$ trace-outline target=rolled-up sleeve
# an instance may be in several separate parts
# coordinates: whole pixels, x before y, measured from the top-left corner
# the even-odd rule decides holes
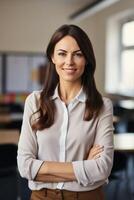
[[[91,185],[107,180],[107,179],[110,174],[112,168],[113,162],[113,154],[114,150],[113,143],[113,108],[112,104],[110,100],[106,98],[104,101],[104,105],[102,110],[99,116],[98,117],[98,121],[96,129],[94,144],[98,144],[104,146],[104,150],[99,158],[90,160],[76,161],[72,162],[75,175],[77,180],[79,184],[84,186]]]
[[[24,110],[23,119],[20,137],[18,145],[18,153],[17,158],[18,168],[21,175],[21,176],[26,178],[30,180],[33,180],[35,177],[39,169],[43,162],[43,161],[37,159],[37,146],[38,148],[37,142],[36,133],[32,130],[30,120],[32,114],[37,110],[36,103],[36,98],[34,92],[28,96],[25,102]]]

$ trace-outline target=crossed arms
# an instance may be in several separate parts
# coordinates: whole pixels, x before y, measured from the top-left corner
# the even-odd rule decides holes
[[[76,178],[74,173],[73,166],[71,162],[61,162],[45,161],[41,166],[35,178],[36,181],[49,182],[61,182],[76,181]],[[97,145],[96,145],[91,148],[87,157],[87,160],[96,159],[100,157],[103,150],[103,146]]]

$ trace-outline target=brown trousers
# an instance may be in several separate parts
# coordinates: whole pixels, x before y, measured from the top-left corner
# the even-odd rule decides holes
[[[81,192],[76,192],[64,190],[60,190],[56,189],[55,190],[49,189],[42,189],[38,191],[39,190],[36,190],[32,191],[31,197],[30,200],[104,200],[104,196],[103,192],[102,187],[100,187],[96,189],[91,191]]]

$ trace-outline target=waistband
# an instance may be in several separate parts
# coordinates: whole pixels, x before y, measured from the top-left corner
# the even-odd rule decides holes
[[[44,188],[40,190],[33,190],[32,192],[32,196],[31,194],[32,198],[30,199],[34,200],[34,199],[36,200],[36,198],[33,198],[37,196],[44,197],[48,197],[52,199],[56,199],[57,198],[62,200],[63,199],[83,199],[81,200],[86,199],[92,200],[95,199],[100,200],[104,200],[104,196],[102,187],[99,187],[99,188],[89,191],[78,191],[80,192],[72,191],[56,189],[50,189]]]

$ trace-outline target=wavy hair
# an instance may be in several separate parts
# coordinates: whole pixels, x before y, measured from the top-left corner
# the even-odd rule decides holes
[[[64,37],[68,35],[73,37],[76,41],[86,60],[86,64],[84,72],[82,76],[82,83],[83,89],[87,97],[85,105],[85,109],[84,118],[83,120],[87,121],[91,120],[93,116],[98,116],[100,109],[102,108],[103,102],[101,94],[98,91],[96,87],[94,76],[95,71],[96,67],[96,62],[94,53],[92,45],[90,40],[86,33],[79,27],[75,25],[67,25],[66,24],[58,28],[52,36],[48,45],[46,52],[48,63],[46,74],[44,82],[44,86],[42,91],[40,95],[39,104],[39,108],[36,113],[39,113],[39,118],[35,121],[32,124],[32,128],[35,130],[42,130],[46,128],[49,128],[54,123],[55,113],[56,109],[55,104],[51,97],[53,96],[56,87],[59,81],[59,78],[56,72],[55,67],[51,59],[54,52],[55,45]]]

